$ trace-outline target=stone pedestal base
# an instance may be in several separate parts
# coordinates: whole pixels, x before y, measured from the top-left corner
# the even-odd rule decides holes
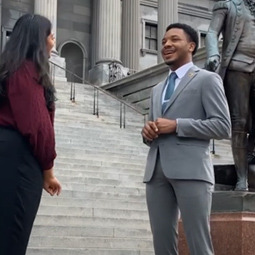
[[[246,192],[222,191],[213,193],[212,215],[210,220],[211,224],[211,231],[215,254],[216,255],[254,255],[255,253],[255,193]],[[179,254],[183,255],[187,255],[189,254],[181,220],[179,223]]]
[[[255,213],[239,213],[218,213],[212,214],[211,219],[211,230],[213,242],[215,253],[215,255],[230,255],[228,254],[237,255],[255,255],[255,244],[254,240],[255,234]]]
[[[93,67],[94,68],[89,71],[89,82],[95,85],[104,85],[109,83],[110,81],[109,75],[110,76],[109,64],[105,63],[107,64],[100,64]]]
[[[109,83],[116,81],[125,77],[129,75],[128,68],[123,67],[121,62],[117,61],[112,61],[108,62],[105,62],[99,63],[95,66],[89,71],[89,80],[92,84],[102,86]]]
[[[57,52],[58,51],[53,51],[51,55],[50,60],[52,62],[50,66],[52,75],[54,80],[61,81],[67,81],[66,76],[66,70],[65,72],[66,65],[65,58],[60,57]]]

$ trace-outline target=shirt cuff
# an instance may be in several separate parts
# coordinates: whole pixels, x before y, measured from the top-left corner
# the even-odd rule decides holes
[[[178,133],[178,119],[176,119],[176,133]]]

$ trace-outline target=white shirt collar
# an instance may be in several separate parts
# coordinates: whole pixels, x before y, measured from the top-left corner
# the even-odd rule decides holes
[[[174,91],[177,88],[181,80],[192,66],[194,66],[193,62],[190,62],[186,64],[175,70],[175,72],[177,75],[178,76],[176,80],[175,81],[175,86]],[[165,86],[162,94],[162,104],[167,101],[169,100],[167,100],[165,101],[164,99],[166,91],[166,87],[168,86]],[[170,69],[169,76],[172,71]]]
[[[175,70],[175,72],[180,80],[181,79],[182,79],[191,67],[194,66],[193,62],[190,62],[182,66]],[[170,73],[172,72],[170,69]]]

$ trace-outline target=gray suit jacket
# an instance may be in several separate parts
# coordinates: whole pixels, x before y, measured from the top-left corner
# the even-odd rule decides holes
[[[222,81],[219,75],[193,66],[182,79],[172,96],[164,113],[161,112],[162,104],[162,94],[164,87],[165,81],[161,82],[152,89],[151,102],[149,120],[155,120],[160,117],[171,119],[178,119],[178,125],[176,133],[161,135],[151,143],[146,142],[150,147],[145,171],[144,182],[149,182],[152,177],[159,151],[163,171],[167,178],[176,179],[186,179],[201,180],[214,183],[214,175],[213,168],[210,156],[209,143],[211,138],[218,139],[229,138],[231,133],[231,124],[228,106],[224,93]]]

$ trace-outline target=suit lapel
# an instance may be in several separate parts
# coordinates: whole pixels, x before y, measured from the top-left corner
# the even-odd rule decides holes
[[[171,97],[169,101],[167,106],[166,107],[164,112],[162,113],[164,114],[174,102],[179,95],[182,91],[190,82],[197,74],[199,70],[199,68],[195,66],[194,66],[189,69],[189,70],[181,80],[178,86]]]

